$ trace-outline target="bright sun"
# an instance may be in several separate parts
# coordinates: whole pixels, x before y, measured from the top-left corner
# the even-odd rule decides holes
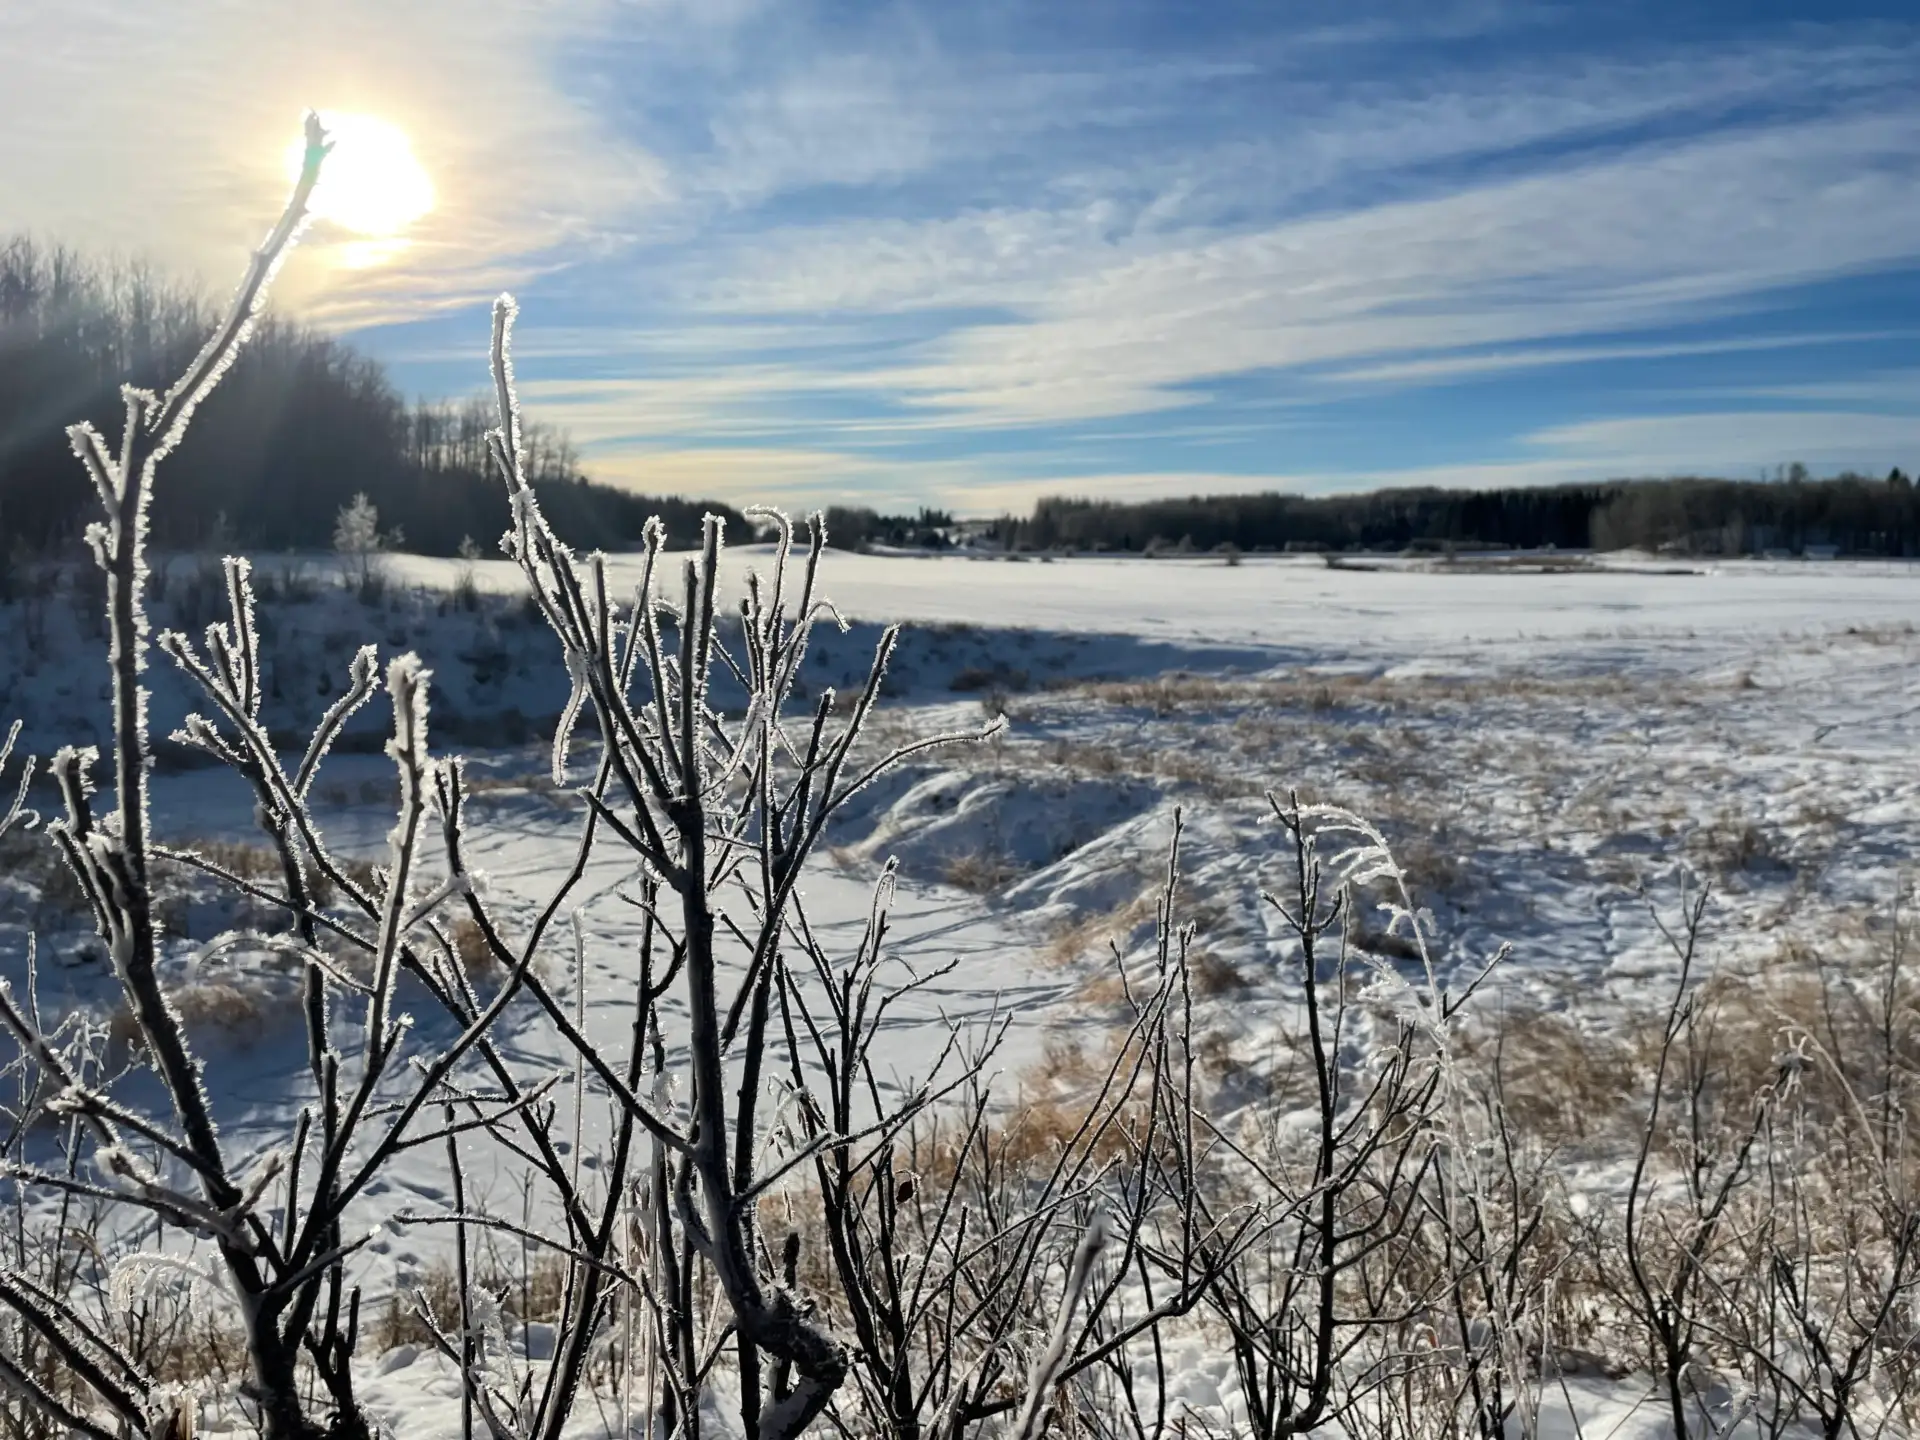
[[[432,183],[414,155],[405,133],[389,122],[367,115],[322,113],[321,120],[334,146],[325,161],[310,203],[310,213],[366,236],[392,236],[429,211],[435,201]],[[304,143],[296,140],[286,153],[289,178],[298,177],[304,154]]]

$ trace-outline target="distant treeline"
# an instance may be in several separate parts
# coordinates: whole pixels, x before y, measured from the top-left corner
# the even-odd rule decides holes
[[[1477,491],[1406,489],[1320,497],[1267,493],[1124,502],[1043,498],[1030,515],[960,525],[944,510],[895,515],[839,506],[826,512],[830,542],[846,548],[893,545],[935,548],[978,537],[1015,549],[1141,552],[1445,548],[1651,548],[1724,555],[1829,546],[1850,554],[1920,556],[1920,498],[1899,469],[1883,480],[1851,475],[1815,481],[1798,464],[1771,482],[1687,478]],[[373,499],[383,530],[401,530],[405,549],[451,555],[467,537],[488,551],[509,522],[503,487],[487,473],[484,437],[493,417],[486,401],[407,403],[379,363],[309,328],[269,317],[196,418],[190,438],[170,461],[152,513],[156,542],[166,548],[225,542],[262,550],[327,548],[340,510],[359,492]],[[178,374],[200,345],[215,318],[209,301],[140,265],[112,265],[22,238],[0,243],[0,546],[42,549],[72,543],[89,502],[87,477],[69,449],[64,427],[86,418],[117,434],[123,380],[158,389]],[[649,515],[661,515],[674,545],[695,543],[703,513],[726,515],[735,538],[753,533],[737,511],[716,502],[645,496],[588,481],[566,436],[535,424],[528,428],[529,464],[547,514],[570,543],[611,548],[636,542]]]
[[[833,506],[824,511],[823,518],[829,543],[839,548],[858,549],[879,545],[941,549],[952,545],[955,518],[947,511],[923,507],[914,515],[888,515],[863,507]]]
[[[203,405],[157,492],[153,516],[156,543],[166,547],[227,541],[264,550],[326,548],[340,508],[362,491],[375,502],[383,528],[400,528],[408,550],[451,555],[468,536],[488,552],[509,523],[504,488],[486,473],[484,436],[492,418],[485,402],[407,404],[378,363],[311,329],[267,317],[222,384]],[[90,485],[63,432],[81,418],[117,435],[122,381],[159,389],[181,371],[209,332],[215,314],[207,300],[141,266],[101,264],[70,250],[18,238],[0,245],[0,541],[41,550],[75,538]],[[712,510],[745,525],[727,506],[707,502],[643,496],[586,481],[564,435],[535,425],[528,432],[529,459],[545,511],[563,538],[580,545],[612,548],[636,541],[648,516],[661,514],[675,544],[697,539],[701,514]]]
[[[982,528],[988,538],[1013,549],[1140,552],[1239,550],[1379,550],[1464,548],[1665,549],[1698,554],[1747,554],[1828,545],[1851,555],[1920,556],[1920,500],[1910,479],[1897,468],[1883,480],[1851,475],[1815,481],[1796,465],[1789,477],[1774,482],[1686,478],[1478,491],[1407,489],[1318,497],[1273,493],[1125,502],[1044,498],[1026,518],[1005,517]]]

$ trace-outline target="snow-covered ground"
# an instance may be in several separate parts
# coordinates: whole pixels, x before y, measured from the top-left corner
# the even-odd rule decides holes
[[[1578,640],[1596,636],[1815,630],[1849,625],[1903,623],[1920,607],[1920,564],[1738,561],[1697,564],[1633,556],[1609,557],[1554,573],[1505,569],[1496,562],[1349,561],[1354,568],[1330,568],[1319,556],[1248,556],[1235,566],[1214,557],[1164,559],[834,555],[826,565],[827,591],[848,617],[921,624],[958,623],[1317,653],[1328,647],[1410,651],[1433,644],[1463,641]],[[445,588],[462,562],[406,556],[399,571],[411,582]],[[518,573],[504,560],[474,566],[481,587],[517,594]],[[765,546],[743,546],[726,551],[727,571],[735,577],[764,560]],[[638,556],[616,555],[610,561],[611,574],[629,589],[639,571]]]
[[[1717,964],[1756,968],[1797,942],[1865,948],[1900,897],[1920,842],[1920,782],[1911,760],[1920,723],[1920,565],[1612,562],[1545,574],[1438,564],[1331,570],[1317,559],[993,561],[834,554],[822,587],[854,626],[822,635],[809,686],[857,684],[881,622],[914,626],[890,677],[882,736],[905,737],[1005,713],[1006,736],[905,774],[846,818],[805,895],[817,925],[851,948],[885,856],[902,862],[891,951],[903,968],[957,967],[890,1026],[886,1061],[907,1078],[947,1023],[1012,1012],[1016,1023],[998,1062],[1015,1079],[1052,1042],[1102,1033],[1107,940],[1137,957],[1151,941],[1151,895],[1178,807],[1189,823],[1183,901],[1218,969],[1203,1018],[1223,1078],[1220,1105],[1243,1103],[1288,996],[1270,961],[1275,924],[1256,892],[1277,876],[1266,790],[1341,802],[1381,824],[1432,917],[1442,964],[1458,971],[1511,944],[1496,1003],[1557,1011],[1597,1029],[1665,994],[1673,964],[1653,914],[1676,904],[1683,871],[1715,883],[1709,942]],[[576,835],[579,807],[539,778],[547,759],[536,738],[565,693],[551,638],[515,597],[521,581],[502,561],[473,566],[474,605],[450,599],[459,563],[394,556],[392,592],[370,604],[342,590],[316,561],[259,562],[321,583],[265,602],[270,725],[296,734],[325,706],[358,642],[419,651],[435,672],[436,747],[471,751],[488,782],[472,816],[475,856],[512,921],[540,905]],[[64,580],[0,607],[0,724],[22,718],[29,748],[104,736],[104,659]],[[269,1004],[220,1041],[207,1073],[227,1132],[267,1145],[284,1131],[307,1083],[295,1016]],[[103,1003],[106,982],[85,924],[16,888],[0,898],[0,964],[16,974],[30,922],[39,929],[47,1003]],[[612,851],[596,861],[584,892],[589,1032],[624,1029],[635,918],[617,897],[632,868]],[[174,842],[243,837],[250,823],[246,796],[222,773],[165,764],[154,789],[158,832]],[[391,766],[373,754],[339,753],[315,790],[330,830],[347,853],[378,855]],[[457,1413],[425,1358],[372,1379],[370,1393],[409,1437],[456,1434]],[[1581,1382],[1568,1390],[1585,1433],[1652,1434],[1628,1387]],[[422,1153],[368,1197],[366,1217],[445,1203],[444,1164]],[[377,1286],[426,1266],[442,1236],[418,1227],[376,1241]],[[510,1015],[502,1047],[531,1074],[570,1066],[543,1025]],[[158,619],[199,625],[218,616],[178,558]],[[156,728],[178,722],[186,692],[155,656]],[[205,927],[188,907],[170,944],[181,977]],[[1192,1394],[1226,1385],[1225,1362],[1195,1352]],[[515,1208],[511,1173],[477,1174],[482,1197]],[[757,557],[751,547],[728,555],[735,578]],[[622,555],[612,569],[629,586],[638,561]]]

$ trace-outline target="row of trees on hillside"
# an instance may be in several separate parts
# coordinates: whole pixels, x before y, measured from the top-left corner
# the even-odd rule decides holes
[[[990,539],[1011,549],[1139,552],[1237,550],[1388,550],[1449,547],[1673,550],[1696,554],[1749,554],[1827,544],[1846,554],[1920,556],[1920,493],[1898,468],[1883,480],[1850,474],[1814,481],[1797,465],[1787,479],[1766,482],[1686,478],[1476,491],[1405,489],[1316,497],[1275,493],[1159,499],[1132,503],[1060,498],[1042,499],[1029,517],[1003,517],[986,528]]]
[[[1814,480],[1798,465],[1774,482],[1680,479],[1476,491],[1412,489],[1317,497],[1275,493],[1156,499],[1132,503],[1054,497],[983,528],[1008,549],[1105,551],[1443,548],[1646,548],[1729,555],[1827,544],[1853,554],[1920,555],[1920,499],[1905,474]],[[412,550],[451,555],[469,538],[488,549],[510,523],[504,494],[486,478],[487,401],[406,402],[380,364],[339,341],[281,319],[267,318],[200,416],[153,511],[155,541],[169,547],[231,543],[264,550],[326,548],[339,512],[363,494]],[[142,265],[105,263],[19,237],[0,244],[0,536],[40,549],[72,534],[90,490],[74,463],[64,428],[80,415],[116,412],[122,378],[150,387],[183,369],[207,335],[215,313],[205,298]],[[671,544],[693,544],[704,513],[720,513],[746,534],[740,515],[717,502],[646,496],[588,482],[565,434],[531,423],[525,438],[526,467],[555,531],[568,542],[611,549],[637,540],[649,515],[663,517]],[[850,548],[892,544],[942,548],[958,533],[952,514],[934,509],[893,516],[858,507],[831,507],[825,519],[834,544]]]
[[[192,441],[176,456],[153,513],[155,541],[165,547],[232,542],[263,549],[326,548],[340,510],[363,493],[415,551],[452,555],[467,536],[489,547],[510,523],[501,487],[485,478],[487,410],[480,401],[408,404],[379,363],[312,329],[269,316],[196,418]],[[149,388],[180,372],[203,343],[216,314],[205,298],[140,264],[105,264],[66,248],[16,238],[0,244],[0,535],[38,549],[70,537],[92,491],[74,461],[64,427],[83,415],[118,412],[117,390],[125,378]],[[527,464],[553,526],[568,541],[610,547],[638,539],[648,515],[661,514],[674,541],[692,543],[704,512],[733,513],[714,503],[639,495],[587,482],[564,434],[534,425],[526,436]]]

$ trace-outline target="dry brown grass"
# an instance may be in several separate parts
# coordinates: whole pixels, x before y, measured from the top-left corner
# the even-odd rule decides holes
[[[1133,747],[1083,740],[1055,741],[1030,752],[1040,766],[1062,769],[1079,775],[1120,776],[1192,786],[1214,800],[1264,794],[1262,785],[1250,775],[1245,764],[1231,757],[1172,743]]]
[[[1106,972],[1090,976],[1077,987],[1074,993],[1077,1000],[1086,1005],[1098,1008],[1118,1007],[1126,1001],[1128,993],[1126,983],[1117,972]]]
[[[951,857],[943,866],[942,877],[948,885],[977,894],[991,893],[1022,873],[1019,867],[1003,854],[982,849]]]
[[[1106,704],[1148,710],[1160,717],[1195,711],[1256,707],[1298,709],[1322,715],[1338,709],[1359,708],[1416,714],[1491,701],[1540,698],[1565,702],[1601,696],[1619,701],[1623,687],[1642,688],[1643,682],[1619,676],[1547,676],[1521,672],[1464,676],[1385,676],[1362,673],[1300,670],[1259,677],[1216,677],[1174,672],[1149,679],[1093,683],[1072,688],[1072,693]],[[1666,685],[1655,685],[1663,699],[1672,700],[1684,694]]]
[[[1005,1121],[991,1129],[979,1142],[990,1148],[998,1164],[1020,1168],[1052,1162],[1067,1154],[1090,1150],[1097,1161],[1119,1160],[1135,1149],[1128,1137],[1144,1130],[1146,1105],[1138,1103],[1127,1121],[1094,1132],[1087,1103],[1064,1097],[1043,1097],[1020,1103]]]
[[[0,839],[0,875],[24,888],[20,905],[30,924],[39,931],[65,928],[76,918],[90,916],[91,910],[86,894],[52,841],[41,830],[27,831],[17,829]]]
[[[996,665],[991,667],[967,666],[956,672],[949,683],[949,688],[956,693],[973,693],[987,691],[1013,692],[1030,688],[1029,671]]]
[[[331,858],[336,867],[364,893],[377,897],[383,882],[384,868],[369,860],[335,855]],[[331,878],[309,864],[307,868],[308,881],[316,904],[322,908],[331,908],[342,898]]]
[[[232,979],[197,979],[167,990],[167,997],[191,1036],[214,1034],[243,1041],[259,1037],[279,1008],[279,997],[265,986],[239,977]],[[143,1040],[132,1012],[123,1002],[108,1015],[108,1041],[115,1054],[131,1055],[143,1048]]]
[[[1400,868],[1408,890],[1417,903],[1435,896],[1458,893],[1468,885],[1473,873],[1462,859],[1460,843],[1446,822],[1442,821],[1429,828],[1417,830],[1398,840],[1389,837],[1391,850]]]
[[[1572,1145],[1622,1135],[1645,1106],[1644,1080],[1660,1018],[1643,1016],[1646,1022],[1597,1034],[1581,1027],[1565,1014],[1529,1006],[1503,1010],[1488,1029],[1463,1031],[1457,1057],[1485,1086],[1497,1086],[1510,1120],[1521,1133]]]
[[[1136,1062],[1127,1049],[1126,1031],[1117,1028],[1100,1033],[1092,1050],[1080,1037],[1050,1034],[1045,1041],[1041,1058],[1015,1075],[1011,1102],[985,1126],[974,1142],[981,1157],[991,1157],[991,1169],[1016,1171],[1051,1166],[1066,1155],[1089,1151],[1099,1160],[1121,1158],[1145,1127],[1147,1107],[1143,1093],[1122,1099],[1119,1085],[1104,1103],[1103,1116],[1111,1110],[1113,1123],[1102,1126],[1095,1120],[1093,1107],[1101,1087],[1113,1066],[1125,1073]],[[962,1133],[945,1121],[935,1121],[924,1137],[926,1157],[932,1169],[947,1174],[965,1168],[956,1151]],[[1145,1092],[1144,1079],[1134,1091]]]
[[[227,1391],[247,1377],[246,1340],[232,1308],[219,1302],[184,1304],[177,1294],[138,1297],[131,1309],[98,1316],[100,1331],[147,1377],[161,1386],[176,1386],[188,1391]],[[42,1345],[30,1343],[16,1350],[13,1358],[46,1391],[84,1414],[94,1392]],[[50,1440],[66,1431],[27,1419],[23,1412],[0,1410],[0,1432],[25,1440]],[[100,1235],[88,1226],[68,1229],[60,1243],[70,1249],[89,1249],[99,1254]],[[181,1396],[189,1428],[169,1430],[161,1424],[152,1433],[191,1436],[192,1399]],[[64,1281],[80,1283],[74,1273],[62,1265],[55,1270]],[[62,1298],[80,1299],[71,1292]]]
[[[450,1260],[440,1259],[432,1263],[402,1290],[388,1296],[386,1303],[375,1312],[367,1333],[373,1355],[385,1354],[404,1345],[433,1346],[432,1329],[418,1307],[423,1299],[437,1326],[444,1331],[458,1329],[459,1301],[455,1267]]]
[[[1062,924],[1054,933],[1044,955],[1051,965],[1068,965],[1096,951],[1106,952],[1111,942],[1126,945],[1136,928],[1153,920],[1157,907],[1157,891],[1147,890],[1113,912],[1079,916]]]
[[[510,1247],[479,1244],[469,1256],[469,1276],[477,1288],[497,1298],[502,1312],[514,1321],[539,1323],[557,1321],[566,1297],[567,1261],[558,1251],[532,1246],[524,1254]],[[432,1333],[419,1307],[422,1296],[440,1330],[454,1334],[459,1326],[459,1296],[454,1261],[440,1256],[398,1289],[374,1312],[368,1334],[373,1354],[383,1354],[403,1345],[432,1346]]]
[[[461,915],[451,924],[449,937],[456,956],[471,980],[480,980],[494,976],[499,970],[498,959],[489,945],[479,924],[468,915]]]
[[[236,1317],[221,1305],[183,1306],[172,1324],[145,1327],[145,1333],[131,1336],[130,1352],[154,1380],[161,1383],[191,1387],[210,1384],[219,1389],[243,1380],[247,1369],[245,1337]]]
[[[1189,952],[1188,969],[1192,988],[1196,994],[1209,997],[1226,997],[1243,992],[1249,988],[1249,982],[1229,960],[1209,950],[1200,949]]]
[[[212,864],[243,879],[258,882],[270,882],[279,878],[283,872],[278,855],[269,846],[244,841],[225,839],[200,839],[189,842],[184,848],[191,849]]]
[[[1697,862],[1705,869],[1723,876],[1768,869],[1793,868],[1780,835],[1756,817],[1724,812],[1720,817],[1696,833],[1689,848]]]
[[[281,883],[284,873],[278,853],[268,844],[245,840],[214,838],[191,840],[177,847],[194,853],[229,874],[278,894],[285,893]],[[364,892],[378,894],[382,871],[373,861],[335,855],[333,859],[338,868]],[[312,865],[306,866],[307,880],[317,906],[329,908],[340,898],[330,877]],[[174,863],[170,868],[175,878],[189,881],[206,873],[184,863]]]
[[[1698,1018],[1690,1054],[1678,1052],[1670,1062],[1669,1085],[1679,1085],[1690,1062],[1703,1077],[1703,1102],[1729,1124],[1745,1124],[1755,1104],[1784,1085],[1782,1062],[1798,1053],[1807,1057],[1792,1064],[1791,1091],[1806,1115],[1829,1128],[1881,1122],[1891,1102],[1896,1123],[1911,1130],[1920,1119],[1920,984],[1886,947],[1906,938],[1880,932],[1880,953],[1856,941],[1826,955],[1803,942],[1787,940],[1765,962],[1721,969],[1698,982],[1694,1004]],[[1463,1032],[1458,1056],[1483,1083],[1499,1082],[1504,1105],[1518,1131],[1548,1146],[1619,1140],[1644,1121],[1667,1011],[1664,996],[1660,1004],[1611,1017],[1603,1029],[1579,1024],[1574,1011],[1521,1006],[1501,1010],[1487,1025]],[[1684,1135],[1664,1129],[1658,1138],[1663,1151],[1683,1146]],[[1685,1107],[1674,1107],[1667,1116],[1677,1127]],[[1891,991],[1887,990],[1889,961],[1896,962]]]

